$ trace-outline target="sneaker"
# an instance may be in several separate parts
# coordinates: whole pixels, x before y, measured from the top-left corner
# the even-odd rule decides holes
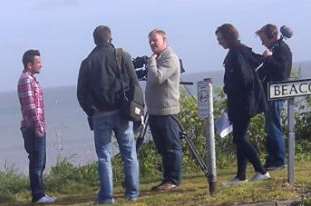
[[[113,199],[107,199],[105,200],[96,200],[95,205],[110,205],[115,204],[115,200]]]
[[[284,164],[280,165],[271,165],[266,167],[267,172],[268,171],[272,171],[281,170],[285,168],[287,166]]]
[[[175,190],[178,186],[176,184],[169,182],[162,182],[162,183],[156,186],[151,189],[153,191],[170,191]]]
[[[56,198],[54,197],[49,196],[45,194],[45,195],[38,200],[37,199],[36,203],[41,204],[50,204],[55,202],[56,200]]]
[[[223,183],[223,185],[228,187],[229,186],[235,186],[243,184],[248,182],[248,181],[247,179],[243,180],[241,180],[237,177],[234,177],[234,178],[228,181]]]
[[[271,177],[269,173],[270,172],[267,172],[264,174],[257,172],[256,173],[251,179],[251,181],[257,181],[264,180],[272,178]]]
[[[132,202],[136,202],[138,199],[138,197],[127,197],[127,201]]]

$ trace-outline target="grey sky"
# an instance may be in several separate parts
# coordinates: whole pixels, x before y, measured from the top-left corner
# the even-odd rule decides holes
[[[215,38],[214,32],[217,27],[224,23],[233,23],[239,30],[242,42],[252,47],[258,52],[262,52],[263,48],[254,32],[266,23],[273,23],[279,26],[286,24],[294,30],[295,35],[288,42],[292,49],[295,62],[300,61],[311,60],[310,46],[311,28],[307,22],[311,20],[311,0],[305,0],[219,0],[215,1],[203,0],[115,0],[111,1],[97,0],[88,1],[76,0],[12,0],[1,2],[0,24],[1,28],[0,36],[1,56],[0,91],[15,90],[17,80],[22,70],[21,57],[24,51],[30,48],[41,49],[44,67],[39,79],[44,87],[68,85],[75,85],[81,60],[93,49],[92,32],[97,25],[104,24],[111,27],[113,34],[113,41],[116,47],[122,47],[129,51],[133,57],[144,55],[151,55],[147,40],[147,35],[150,30],[157,27],[167,31],[170,44],[183,60],[187,72],[195,72],[222,69],[222,62],[226,51],[219,47]]]

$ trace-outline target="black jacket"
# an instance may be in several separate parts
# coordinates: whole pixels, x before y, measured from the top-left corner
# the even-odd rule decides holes
[[[237,121],[242,118],[249,118],[253,116],[258,113],[265,111],[266,105],[265,97],[261,81],[259,79],[254,69],[262,62],[262,57],[252,52],[252,49],[241,44],[240,44],[233,48],[230,49],[224,61],[225,72],[224,79],[224,91],[227,95],[227,102],[229,119],[232,121]]]
[[[82,61],[79,73],[77,89],[77,97],[80,105],[88,116],[92,116],[95,111],[109,111],[119,109],[123,93],[122,83],[125,89],[134,85],[139,85],[131,59],[130,55],[124,51],[123,54],[122,71],[119,70],[117,65],[114,45],[106,43],[95,47],[88,57]]]
[[[263,66],[258,70],[260,77],[264,82],[265,86],[267,86],[267,83],[273,81],[282,81],[287,80],[290,76],[292,65],[292,54],[290,49],[288,45],[281,39],[280,39],[273,45],[272,50],[272,56],[266,58],[265,57]]]

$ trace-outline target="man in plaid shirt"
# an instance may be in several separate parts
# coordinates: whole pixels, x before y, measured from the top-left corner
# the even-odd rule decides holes
[[[32,195],[32,202],[47,204],[55,202],[56,198],[48,196],[44,193],[43,174],[46,162],[46,125],[44,113],[44,108],[43,93],[38,81],[36,79],[34,75],[40,73],[42,66],[40,54],[39,50],[29,50],[24,53],[23,58],[24,69],[18,82],[18,95],[21,106],[21,109],[23,118],[21,122],[21,129],[24,140],[25,149],[28,154],[29,162],[29,173]]]

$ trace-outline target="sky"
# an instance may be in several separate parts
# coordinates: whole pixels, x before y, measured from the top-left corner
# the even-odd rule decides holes
[[[1,63],[0,76],[0,91],[14,91],[19,77],[23,69],[21,60],[24,52],[31,48],[40,50],[44,66],[38,78],[43,87],[51,87],[76,85],[81,60],[87,56],[94,46],[92,32],[97,25],[107,25],[112,29],[113,42],[116,47],[121,47],[128,51],[133,57],[151,54],[147,37],[148,33],[155,28],[161,28],[167,32],[169,43],[183,61],[186,72],[191,73],[223,69],[222,64],[226,51],[218,45],[215,36],[215,29],[223,23],[232,23],[240,31],[240,38],[243,43],[253,48],[255,52],[261,53],[264,49],[254,32],[267,23],[272,23],[278,26],[287,25],[294,31],[294,36],[287,41],[292,50],[294,62],[309,61],[311,57],[310,47],[311,27],[307,22],[311,20],[311,0],[219,0],[215,1],[209,0],[95,0],[88,1],[84,0],[14,0],[6,1],[2,0],[1,4],[0,23],[1,27],[0,36],[1,53],[0,58]]]

